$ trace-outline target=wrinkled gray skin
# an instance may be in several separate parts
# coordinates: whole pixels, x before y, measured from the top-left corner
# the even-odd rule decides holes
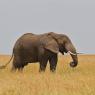
[[[58,54],[59,52],[63,54],[68,52],[69,51],[75,54],[76,54],[76,55],[72,55],[71,53],[71,56],[73,60],[74,61],[70,63],[71,68],[72,67],[76,67],[78,63],[78,60],[75,47],[73,45],[71,41],[67,36],[63,34],[59,34],[51,32],[50,33],[40,34],[42,35],[37,35],[30,33],[25,34],[18,39],[15,44],[13,50],[14,59],[13,60],[13,65],[12,70],[17,70],[15,69],[21,70],[25,67],[24,66],[28,64],[29,63],[33,63],[38,62],[40,63],[40,67],[39,71],[42,72],[40,71],[45,71],[47,63],[48,60],[50,64],[50,69],[53,73],[56,69],[58,58]]]

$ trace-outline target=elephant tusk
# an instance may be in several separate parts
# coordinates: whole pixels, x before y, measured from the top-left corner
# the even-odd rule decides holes
[[[74,53],[73,53],[70,51],[67,52],[73,55],[78,55]]]

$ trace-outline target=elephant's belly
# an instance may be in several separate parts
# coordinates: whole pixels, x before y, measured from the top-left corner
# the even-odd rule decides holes
[[[25,62],[30,63],[34,63],[38,62],[38,58],[30,57],[26,57],[24,60]]]
[[[28,55],[23,58],[26,63],[34,63],[38,62],[38,57],[36,56]]]
[[[22,59],[25,61],[23,62],[32,63],[38,62],[38,53],[36,49],[32,48],[30,50],[28,49],[24,49],[22,53],[21,52]]]

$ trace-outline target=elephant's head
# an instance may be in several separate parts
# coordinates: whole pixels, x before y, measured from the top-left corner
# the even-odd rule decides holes
[[[73,62],[70,62],[70,66],[72,67],[76,67],[78,63],[78,59],[76,50],[70,39],[65,35],[63,34],[58,34],[52,32],[48,33],[48,36],[53,38],[52,39],[46,46],[46,48],[50,50],[55,53],[61,52],[63,55],[65,51],[65,53],[70,53],[71,56],[73,60]]]

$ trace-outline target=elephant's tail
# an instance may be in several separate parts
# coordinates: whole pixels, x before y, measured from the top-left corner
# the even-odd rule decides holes
[[[7,66],[11,61],[13,57],[13,52],[12,55],[9,61],[4,65],[0,66],[0,69],[3,69],[7,67]]]

